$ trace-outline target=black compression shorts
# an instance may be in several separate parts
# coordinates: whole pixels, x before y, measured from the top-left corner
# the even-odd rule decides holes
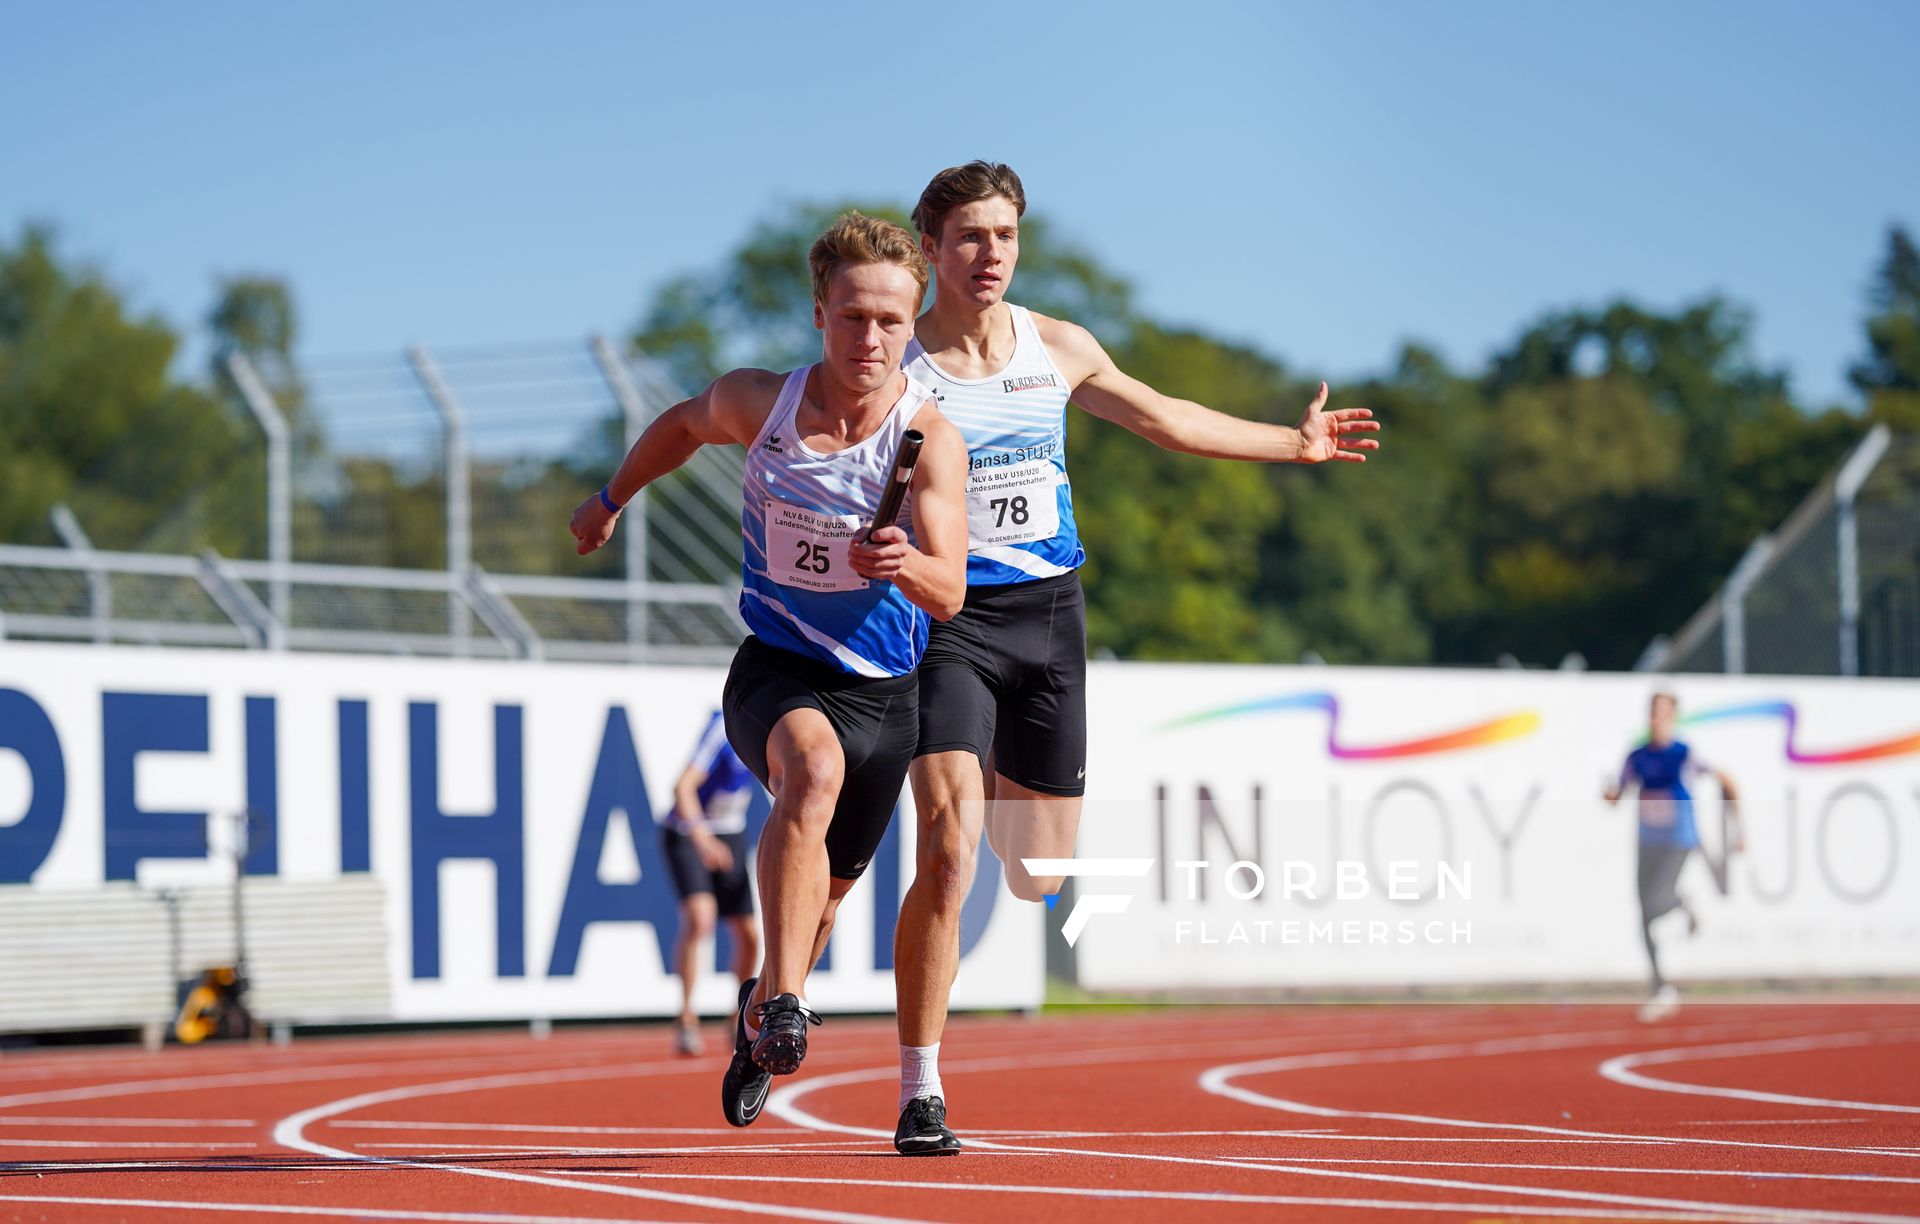
[[[886,831],[902,789],[918,738],[916,673],[876,679],[850,675],[821,662],[748,637],[737,651],[724,689],[722,705],[728,738],[737,754],[764,786],[770,787],[767,740],[779,718],[798,708],[817,709],[827,718],[839,739],[844,759],[844,778],[826,839],[832,876],[841,880],[856,880],[864,871]]]
[[[661,843],[677,892],[683,900],[696,893],[711,893],[715,898],[717,914],[722,917],[749,916],[755,911],[748,881],[748,846],[745,832],[717,834],[718,839],[729,847],[733,856],[733,865],[723,871],[712,871],[702,861],[691,836],[669,826],[661,826]]]
[[[1072,797],[1084,794],[1086,751],[1086,660],[1084,599],[1077,572],[1029,582],[969,588],[962,611],[947,622],[934,621],[920,669],[920,755],[968,749],[1009,780],[1044,794]]]

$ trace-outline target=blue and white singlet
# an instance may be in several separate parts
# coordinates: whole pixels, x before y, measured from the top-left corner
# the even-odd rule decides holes
[[[1688,781],[1711,776],[1714,770],[1691,751],[1687,744],[1675,740],[1659,748],[1647,743],[1635,749],[1627,759],[1621,775],[1619,789],[1637,781],[1639,788],[1639,840],[1644,844],[1692,848],[1700,845]]]
[[[696,792],[705,826],[717,836],[744,832],[747,825],[747,813],[757,780],[728,743],[722,714],[717,711],[711,714],[688,764],[705,775]],[[688,826],[676,801],[656,814],[656,821],[684,833]]]
[[[1015,351],[1005,367],[988,378],[959,379],[938,368],[917,338],[909,342],[902,364],[911,379],[932,388],[943,414],[961,430],[970,452],[967,497],[969,539],[968,586],[1004,585],[1064,574],[1077,568],[1086,560],[1075,523],[1065,457],[1065,411],[1072,389],[1052,362],[1026,308],[1008,303],[1015,331]]]
[[[844,450],[823,455],[806,448],[794,421],[812,366],[791,371],[770,414],[748,451],[744,480],[741,614],[749,629],[766,644],[824,661],[844,672],[877,679],[912,672],[926,647],[929,617],[890,582],[864,580],[847,565],[848,545],[873,517],[904,433],[933,392],[910,377],[904,393],[872,436]],[[916,543],[910,501],[902,507],[897,523]]]

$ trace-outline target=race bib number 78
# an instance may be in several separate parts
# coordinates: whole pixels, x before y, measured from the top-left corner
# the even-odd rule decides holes
[[[772,499],[766,503],[764,516],[768,575],[775,583],[803,589],[829,592],[866,590],[870,583],[851,569],[847,559],[848,547],[864,526],[859,516],[829,516]]]
[[[1059,514],[1056,490],[1058,475],[1052,461],[1045,459],[1007,467],[978,469],[970,474],[967,487],[969,550],[1048,539],[1059,533]]]

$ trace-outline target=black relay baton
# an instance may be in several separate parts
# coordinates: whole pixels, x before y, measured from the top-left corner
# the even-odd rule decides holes
[[[870,541],[874,531],[894,524],[902,505],[916,466],[918,457],[924,441],[924,435],[918,431],[909,429],[904,433],[895,458],[894,465],[873,520],[866,534],[866,539]]]

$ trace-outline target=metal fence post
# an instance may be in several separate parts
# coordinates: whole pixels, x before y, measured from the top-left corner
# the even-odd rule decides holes
[[[1725,674],[1744,674],[1746,670],[1746,653],[1744,603],[1747,595],[1773,553],[1774,543],[1771,535],[1762,535],[1753,541],[1733,570],[1723,590],[1721,598],[1723,665]]]
[[[590,337],[589,346],[599,368],[622,411],[628,445],[647,425],[645,403],[618,353],[604,336],[596,334]],[[628,519],[623,536],[624,561],[630,591],[635,584],[645,585],[649,578],[647,499],[643,490],[622,512]],[[648,642],[649,607],[645,595],[629,599],[627,610],[628,642],[644,657]]]
[[[268,559],[273,571],[269,583],[269,607],[278,626],[270,635],[269,649],[284,648],[284,627],[291,624],[291,587],[286,570],[291,561],[291,461],[290,430],[274,398],[248,357],[238,351],[228,354],[226,365],[244,402],[257,419],[267,439]]]
[[[1672,642],[1668,635],[1660,634],[1651,639],[1638,657],[1631,670],[1635,672],[1657,672],[1663,670],[1672,655]]]
[[[449,592],[449,627],[456,657],[469,653],[470,628],[466,604],[454,592],[466,588],[471,567],[469,462],[464,414],[428,353],[420,345],[407,348],[409,362],[442,420],[445,443],[447,540],[447,566],[454,590]]]
[[[266,607],[262,605],[245,582],[232,573],[226,560],[210,548],[199,555],[199,579],[204,590],[241,633],[251,649],[284,648],[284,631]]]
[[[1835,492],[1838,540],[1839,666],[1841,675],[1850,677],[1859,675],[1859,650],[1860,584],[1858,533],[1855,500],[1861,488],[1890,445],[1892,433],[1884,423],[1875,426],[1843,464],[1835,480]]]
[[[52,509],[50,516],[53,527],[65,545],[88,562],[89,609],[92,622],[93,641],[97,644],[108,644],[111,640],[112,605],[111,578],[104,566],[98,564],[91,541],[68,506],[61,502]]]

